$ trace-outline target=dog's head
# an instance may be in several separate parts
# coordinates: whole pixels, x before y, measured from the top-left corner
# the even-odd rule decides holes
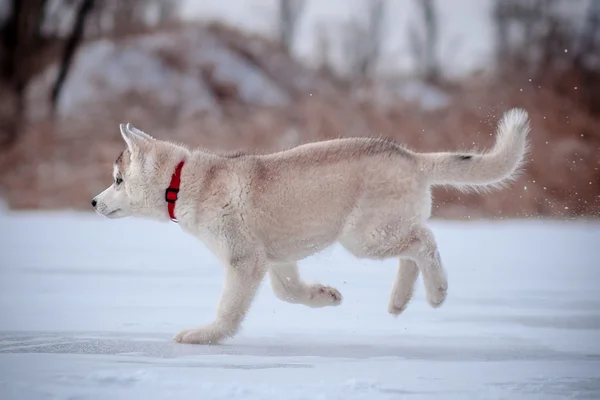
[[[166,145],[162,142],[128,124],[120,124],[120,131],[127,147],[114,162],[112,174],[113,181],[111,185],[92,200],[92,205],[97,213],[108,218],[121,218],[129,216],[142,217],[156,219],[165,219],[166,209],[164,198],[165,183],[163,181],[168,179],[164,166],[159,165],[162,153],[169,149],[163,149]]]

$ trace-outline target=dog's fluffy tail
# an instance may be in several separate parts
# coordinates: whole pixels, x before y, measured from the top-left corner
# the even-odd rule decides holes
[[[417,153],[417,159],[420,167],[431,185],[449,185],[465,190],[476,190],[488,187],[499,187],[515,178],[523,164],[528,148],[528,135],[530,131],[529,118],[527,112],[521,109],[512,109],[504,114],[498,125],[496,143],[492,149],[484,153],[456,153],[450,152],[428,153]]]

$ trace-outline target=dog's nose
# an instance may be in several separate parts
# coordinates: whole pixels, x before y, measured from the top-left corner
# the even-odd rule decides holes
[[[95,200],[94,198],[91,202],[91,205],[95,208],[97,204],[96,198]]]

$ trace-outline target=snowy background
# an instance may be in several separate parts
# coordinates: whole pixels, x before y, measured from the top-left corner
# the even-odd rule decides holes
[[[493,12],[495,0],[463,0],[439,1],[434,2],[439,17],[439,40],[436,51],[437,55],[444,60],[444,74],[450,77],[463,77],[479,69],[487,69],[494,58],[494,35]],[[345,59],[341,42],[347,22],[363,18],[368,8],[364,0],[306,0],[293,49],[295,54],[310,63],[316,63],[319,56],[319,35],[323,34],[331,39],[334,66],[343,71]],[[181,3],[182,17],[191,20],[220,21],[268,36],[275,36],[278,23],[278,0],[230,0],[226,2],[186,0]],[[388,0],[385,15],[381,22],[385,27],[382,56],[378,66],[381,73],[414,73],[418,68],[411,54],[410,36],[406,33],[414,26],[420,24],[419,0]],[[564,16],[574,21],[582,21],[592,0],[577,0],[561,5]],[[581,30],[584,26],[578,23],[574,30]]]
[[[497,192],[495,196],[462,195],[443,189],[435,190],[434,217],[458,219],[487,218],[598,218],[600,214],[600,95],[600,2],[585,0],[256,0],[204,1],[178,0],[45,0],[10,9],[11,0],[0,0],[0,31],[8,39],[0,43],[0,195],[12,209],[89,209],[89,200],[108,184],[106,168],[122,150],[117,124],[128,121],[160,138],[214,150],[270,152],[312,141],[339,137],[380,136],[396,140],[417,151],[486,149],[491,146],[496,123],[504,111],[514,107],[526,108],[532,121],[532,152],[527,167],[510,191]],[[19,30],[18,20],[38,21],[39,25]]]
[[[315,310],[277,300],[266,279],[238,337],[217,346],[180,345],[171,339],[181,329],[207,322],[213,317],[223,273],[216,259],[196,240],[182,233],[175,224],[160,224],[129,219],[110,221],[86,213],[1,213],[2,261],[0,272],[0,396],[3,400],[70,399],[347,399],[598,399],[600,395],[600,299],[598,295],[600,223],[571,223],[531,221],[461,223],[436,221],[432,223],[449,276],[449,297],[441,309],[433,310],[427,305],[420,280],[412,303],[397,319],[385,311],[396,268],[396,261],[374,262],[356,260],[337,247],[301,262],[302,276],[336,286],[344,296],[342,306]]]
[[[454,0],[437,2],[438,12],[444,16],[440,25],[440,39],[438,54],[449,62],[445,69],[446,73],[452,76],[463,76],[487,65],[492,58],[493,27],[491,20],[493,0]],[[308,0],[306,4],[293,49],[296,54],[310,63],[317,63],[319,34],[325,34],[332,42],[335,67],[344,70],[344,55],[340,49],[345,23],[361,17],[366,11],[363,1],[351,0]],[[217,20],[239,26],[250,31],[272,36],[276,34],[277,20],[277,0],[231,0],[224,8],[224,3],[187,0],[182,5],[182,15],[187,19]],[[406,34],[412,24],[420,19],[417,2],[410,0],[394,0],[387,3],[386,15],[382,22],[385,26],[386,34],[383,43],[383,51],[385,55],[380,67],[384,71],[388,70],[406,72],[413,72],[416,68],[410,54],[409,38]],[[586,3],[574,8],[584,7]]]
[[[293,41],[285,51],[278,45],[278,0],[180,1],[176,13],[155,11],[175,0],[98,0],[54,108],[48,98],[62,65],[53,41],[66,38],[78,6],[87,1],[47,0],[46,26],[48,48],[20,47],[11,67],[3,40],[0,49],[0,400],[275,399],[540,399],[600,399],[600,125],[594,69],[570,64],[572,54],[582,54],[587,66],[600,61],[600,52],[583,51],[558,37],[548,41],[556,64],[540,73],[534,60],[518,60],[518,45],[507,59],[498,58],[498,28],[492,16],[498,4],[514,0],[434,0],[438,15],[435,51],[442,76],[430,80],[415,53],[415,31],[423,35],[422,0],[387,0],[376,62],[360,77],[349,61],[357,61],[348,32],[359,32],[372,0],[306,0]],[[216,149],[274,150],[328,137],[370,135],[392,137],[418,150],[484,148],[491,144],[493,127],[503,110],[515,106],[526,107],[532,118],[532,155],[524,175],[510,188],[487,195],[466,195],[444,190],[435,192],[433,228],[449,278],[449,297],[439,310],[427,306],[421,280],[406,311],[395,319],[386,310],[398,261],[359,261],[337,246],[300,262],[302,277],[336,287],[345,296],[341,307],[314,309],[277,300],[266,278],[239,335],[217,346],[181,345],[171,340],[177,332],[212,320],[223,279],[222,267],[202,243],[182,233],[177,225],[130,219],[108,221],[90,212],[89,200],[110,183],[111,164],[124,147],[115,127],[127,120],[159,137]],[[587,32],[595,9],[593,0],[522,1],[518,4],[552,5],[568,28],[564,32],[542,18],[530,33],[535,40],[556,33],[600,39],[600,30]],[[12,2],[0,0],[0,32],[5,29]],[[2,139],[16,125],[15,143],[5,148]],[[524,43],[525,54],[537,55],[538,44]],[[164,24],[147,24],[141,14],[155,20],[160,13]],[[23,94],[14,90],[24,80]]]

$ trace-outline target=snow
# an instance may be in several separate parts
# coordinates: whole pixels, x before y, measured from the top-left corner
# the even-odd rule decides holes
[[[384,79],[374,84],[373,89],[367,88],[364,90],[356,90],[354,95],[358,98],[362,98],[365,101],[371,102],[383,108],[394,106],[398,99],[417,104],[422,110],[431,111],[435,111],[449,106],[452,101],[451,95],[439,88],[415,78],[408,79]]]
[[[218,346],[180,345],[171,340],[177,331],[209,321],[213,317],[220,290],[222,271],[216,259],[195,239],[182,233],[177,225],[131,219],[107,220],[90,213],[58,212],[14,213],[0,209],[1,240],[0,291],[0,396],[3,400],[70,399],[395,399],[399,398],[420,399],[600,399],[600,297],[598,293],[600,224],[593,222],[506,221],[502,222],[431,222],[451,281],[448,300],[439,310],[426,305],[421,281],[409,309],[395,319],[385,311],[396,267],[395,260],[377,262],[355,259],[337,246],[302,262],[302,276],[338,287],[345,297],[341,307],[317,309],[288,304],[276,299],[265,280],[240,335]]]
[[[418,101],[422,109],[430,111],[446,107],[451,103],[450,96],[441,90],[433,86],[419,81],[414,80],[406,82],[397,89],[404,99]]]
[[[64,116],[90,111],[100,101],[110,101],[132,93],[144,95],[162,106],[172,109],[176,116],[182,118],[190,117],[202,112],[219,113],[219,106],[200,71],[209,68],[214,68],[213,80],[218,83],[234,85],[241,101],[249,104],[278,107],[287,106],[290,101],[289,95],[284,91],[261,70],[222,43],[205,28],[192,26],[179,31],[156,33],[129,39],[116,44],[109,40],[99,40],[81,47],[75,58],[59,100],[58,113]],[[47,92],[57,73],[57,65],[52,65],[29,86],[29,98],[33,101]],[[44,116],[44,104],[37,104],[34,117]]]

